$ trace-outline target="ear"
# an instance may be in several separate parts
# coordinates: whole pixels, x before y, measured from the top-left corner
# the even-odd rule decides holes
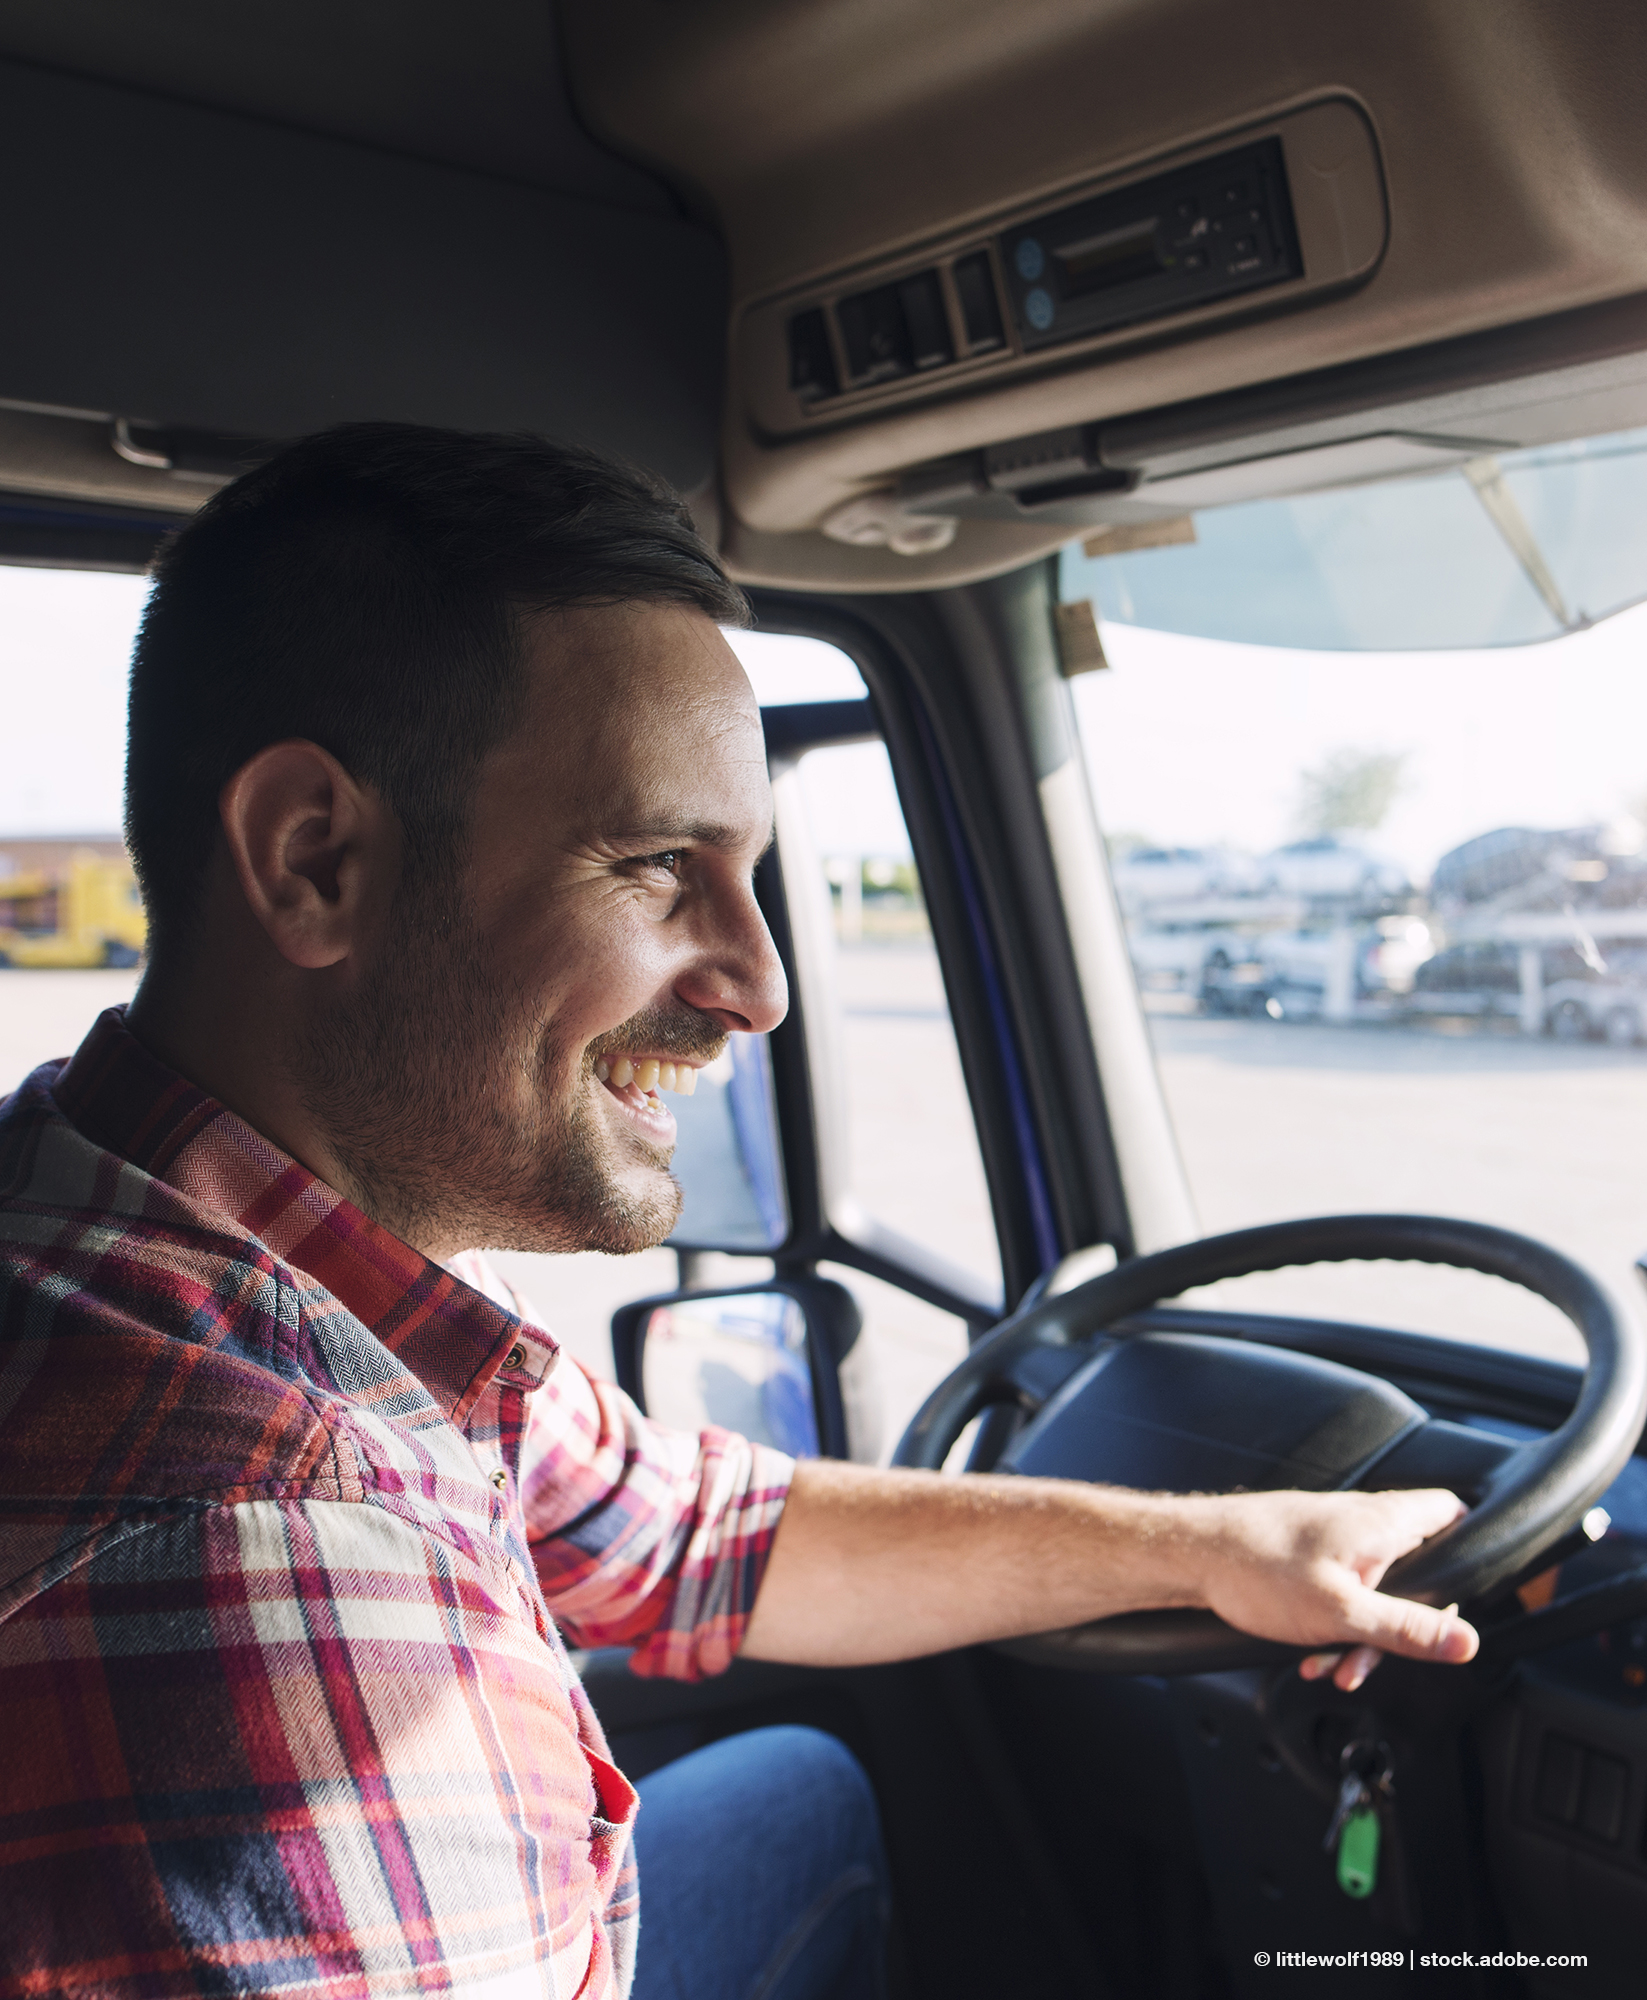
[[[391,876],[398,859],[398,831],[392,814],[372,788],[360,785],[332,755],[312,742],[295,740],[267,746],[233,774],[219,794],[220,818],[230,857],[247,904],[281,955],[294,966],[315,970],[341,962],[359,942],[368,895]]]

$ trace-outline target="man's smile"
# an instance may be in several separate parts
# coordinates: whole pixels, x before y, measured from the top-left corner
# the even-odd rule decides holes
[[[655,1146],[673,1147],[678,1129],[673,1113],[662,1104],[659,1093],[665,1091],[690,1097],[695,1091],[698,1065],[676,1057],[622,1053],[596,1060],[593,1077],[615,1101],[638,1131]]]

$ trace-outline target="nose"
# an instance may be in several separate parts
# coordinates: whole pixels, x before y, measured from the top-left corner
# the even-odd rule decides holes
[[[751,889],[743,888],[730,906],[723,905],[712,931],[703,937],[702,946],[675,984],[676,997],[699,1013],[710,1015],[725,1032],[767,1032],[781,1022],[788,1010],[787,978],[771,935]]]

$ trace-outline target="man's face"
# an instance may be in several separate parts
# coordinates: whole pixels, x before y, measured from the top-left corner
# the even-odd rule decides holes
[[[379,1219],[436,1255],[469,1246],[629,1252],[662,1240],[678,1215],[680,1190],[667,1171],[676,1125],[648,1063],[698,1069],[718,1055],[729,1032],[765,1031],[782,1019],[787,999],[782,971],[752,893],[752,871],[771,834],[771,803],[758,709],[739,663],[708,616],[682,607],[634,606],[544,614],[528,624],[529,694],[518,727],[480,766],[466,867],[455,884],[402,896],[368,971],[305,1047],[308,1094],[356,1188]]]

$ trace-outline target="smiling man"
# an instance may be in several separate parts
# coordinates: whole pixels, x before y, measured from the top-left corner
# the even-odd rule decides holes
[[[891,1660],[1155,1605],[1208,1605],[1248,1631],[1350,1651],[1336,1671],[1353,1682],[1380,1646],[1444,1661],[1469,1657],[1475,1635],[1454,1616],[1378,1594],[1386,1566],[1460,1511],[1447,1493],[1170,1499],[1041,1480],[967,1480],[789,1459],[725,1433],[672,1434],[578,1369],[476,1249],[635,1251],[664,1238],[679,1208],[666,1095],[739,1033],[770,1029],[785,1010],[784,978],[751,888],[772,820],[758,710],[721,630],[743,607],[678,502],[638,474],[544,442],[364,425],[309,439],[217,496],[163,554],[132,671],[128,827],[151,918],[152,960],[131,1010],[104,1015],[72,1060],[39,1069],[0,1109],[0,1682],[9,1746],[0,1788],[0,1991],[123,1995],[476,1993],[790,2000],[873,1991],[885,1884],[872,1795],[850,1756],[815,1731],[757,1730],[665,1768],[635,1793],[614,1766],[563,1642],[629,1645],[638,1671],[696,1677],[748,1656],[825,1664]],[[649,1910],[636,1958],[636,1842]]]

